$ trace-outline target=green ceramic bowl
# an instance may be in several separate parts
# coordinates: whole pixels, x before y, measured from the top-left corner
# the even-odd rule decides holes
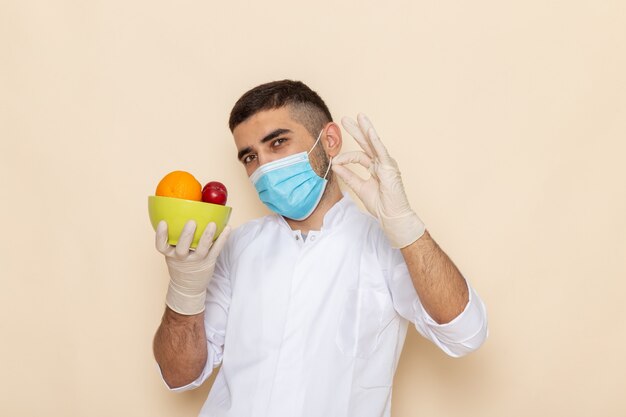
[[[160,221],[165,220],[168,225],[168,243],[171,245],[176,245],[180,234],[185,224],[189,220],[194,220],[197,226],[191,247],[196,248],[200,238],[206,227],[211,221],[216,223],[217,229],[214,239],[216,239],[228,223],[232,208],[228,206],[176,198],[157,196],[148,196],[148,210],[151,223],[155,231]]]

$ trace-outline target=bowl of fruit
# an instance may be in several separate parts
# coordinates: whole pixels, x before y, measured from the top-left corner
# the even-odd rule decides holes
[[[160,221],[165,220],[168,226],[168,244],[176,245],[181,232],[188,220],[195,220],[196,228],[191,246],[193,248],[197,247],[199,240],[207,225],[214,221],[216,226],[215,240],[228,224],[232,208],[226,205],[227,197],[227,189],[221,182],[211,181],[203,187],[192,174],[184,171],[173,171],[168,174],[159,182],[154,196],[148,196],[148,210],[151,223],[155,231]]]

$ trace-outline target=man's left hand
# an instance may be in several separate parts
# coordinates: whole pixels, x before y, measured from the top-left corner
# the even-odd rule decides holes
[[[357,118],[358,122],[346,117],[342,119],[342,125],[361,147],[362,151],[347,152],[339,155],[332,160],[332,169],[355,193],[362,201],[367,210],[380,221],[382,227],[392,246],[398,248],[404,248],[419,239],[425,233],[425,226],[410,206],[406,195],[397,163],[388,153],[369,120],[364,114],[359,114]],[[370,175],[369,179],[363,179],[345,166],[356,162],[369,170]]]

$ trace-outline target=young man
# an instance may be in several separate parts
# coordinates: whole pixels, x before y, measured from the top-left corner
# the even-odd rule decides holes
[[[165,256],[171,278],[166,300],[167,307],[154,341],[154,353],[165,381],[172,390],[192,389],[203,383],[215,367],[222,365],[200,416],[267,417],[390,417],[391,385],[410,320],[420,333],[455,358],[477,349],[488,335],[485,305],[430,235],[407,201],[397,164],[388,154],[368,119],[360,114],[357,122],[344,118],[342,124],[363,150],[341,154],[342,134],[322,99],[303,83],[285,80],[261,85],[244,94],[231,111],[230,124],[240,160],[262,200],[275,214],[248,222],[229,234],[229,228],[212,244],[215,227],[207,228],[196,251],[188,250],[195,226],[188,222],[175,248],[167,246],[167,224],[158,225],[155,245]],[[336,177],[341,178],[363,202],[369,213],[361,212],[347,194],[341,192]],[[354,163],[364,166],[371,175],[363,180],[345,166]]]

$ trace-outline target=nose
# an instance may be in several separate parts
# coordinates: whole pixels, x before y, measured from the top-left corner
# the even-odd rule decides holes
[[[257,157],[258,166],[261,166],[273,161],[279,158],[279,156],[274,154],[268,153],[258,152]]]
[[[247,165],[246,169],[247,171],[248,176],[250,176],[261,166],[273,161],[273,160],[278,159],[274,156],[262,152],[258,152],[256,156],[256,159],[254,164]]]

